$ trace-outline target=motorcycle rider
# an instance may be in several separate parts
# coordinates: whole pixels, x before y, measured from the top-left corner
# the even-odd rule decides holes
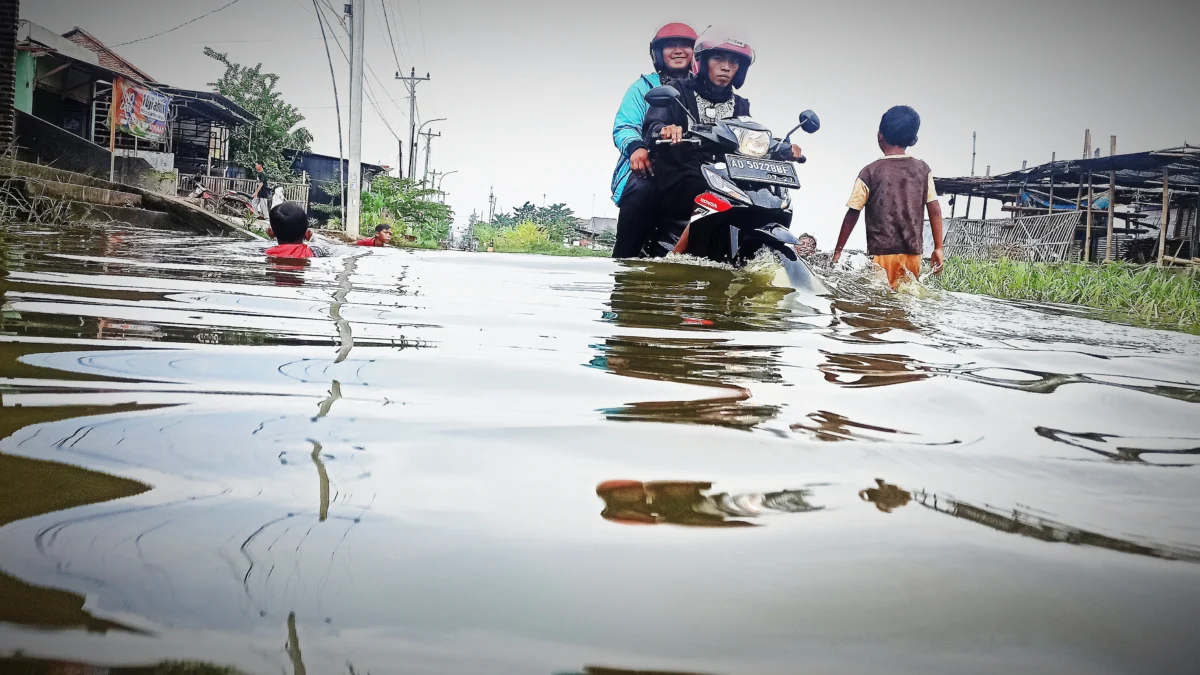
[[[691,118],[702,124],[750,115],[750,102],[733,91],[742,88],[755,57],[752,47],[744,41],[728,35],[720,29],[709,28],[696,40],[693,76],[671,84],[679,90]],[[689,117],[678,105],[667,107],[650,109],[643,125],[643,142],[650,150],[663,217],[667,219],[686,221],[693,210],[695,198],[709,188],[700,168],[706,156],[696,145],[681,142],[689,126]],[[801,157],[801,147],[792,144],[792,160]],[[671,144],[657,145],[659,139],[671,141]]]
[[[659,29],[650,43],[650,53],[655,72],[641,76],[628,88],[614,121],[613,140],[621,155],[613,175],[612,186],[613,201],[620,209],[613,258],[636,257],[657,222],[659,200],[650,173],[649,152],[642,135],[642,124],[648,108],[643,96],[650,90],[666,82],[689,77],[693,63],[693,48],[697,36],[694,30],[684,23],[670,23]]]

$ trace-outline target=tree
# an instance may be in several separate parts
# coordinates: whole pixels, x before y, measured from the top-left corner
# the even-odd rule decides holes
[[[230,143],[231,161],[247,168],[252,168],[255,162],[261,162],[268,177],[279,180],[292,176],[291,163],[283,154],[284,149],[307,151],[313,138],[311,133],[299,124],[305,120],[297,108],[283,101],[281,93],[275,89],[280,77],[274,73],[262,73],[262,63],[249,67],[230,61],[225,53],[218,52],[206,46],[203,54],[225,65],[225,71],[219,80],[207,85],[258,117],[259,121],[253,125],[252,135],[250,126],[239,127],[232,133]]]
[[[359,225],[363,234],[372,233],[377,224],[386,223],[401,227],[410,226],[420,242],[427,244],[434,244],[448,239],[454,212],[446,205],[432,199],[440,191],[420,187],[419,182],[401,178],[378,176],[373,181],[369,189],[361,193],[362,217]]]

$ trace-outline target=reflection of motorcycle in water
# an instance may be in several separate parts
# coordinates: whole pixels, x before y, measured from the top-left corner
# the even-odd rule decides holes
[[[791,200],[787,191],[801,187],[791,160],[791,134],[800,128],[810,134],[821,128],[818,116],[810,110],[800,115],[800,124],[783,139],[773,139],[770,130],[749,118],[718,120],[711,124],[701,124],[692,118],[683,142],[697,145],[707,160],[700,168],[709,189],[697,196],[695,209],[688,222],[667,221],[659,228],[644,251],[649,257],[662,257],[671,252],[687,254],[741,267],[767,249],[777,255],[794,287],[824,294],[829,293],[792,248],[799,242],[789,229],[792,217]],[[645,100],[653,107],[685,106],[678,90],[670,86],[661,86],[646,93]]]
[[[746,519],[755,518],[770,512],[781,513],[799,513],[823,510],[823,506],[812,505],[806,500],[812,493],[805,489],[733,495],[722,493],[711,495],[705,493],[712,488],[712,483],[689,481],[655,481],[611,480],[599,484],[595,490],[606,505],[600,516],[612,522],[650,525],[662,523],[684,526],[723,528],[732,527],[753,527],[759,525]]]

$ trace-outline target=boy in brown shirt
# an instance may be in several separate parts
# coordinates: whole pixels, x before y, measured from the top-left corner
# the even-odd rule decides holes
[[[833,257],[835,264],[859,219],[860,212],[866,207],[866,231],[868,251],[876,264],[887,272],[889,283],[894,290],[906,276],[920,277],[924,214],[927,209],[935,247],[930,259],[935,273],[941,273],[944,258],[942,216],[931,171],[927,164],[906,154],[907,148],[915,145],[920,125],[919,115],[909,106],[896,106],[887,111],[882,118],[877,136],[879,146],[885,156],[862,169],[855,183]]]

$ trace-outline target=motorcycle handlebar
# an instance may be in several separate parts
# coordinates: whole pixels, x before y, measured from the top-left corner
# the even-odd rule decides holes
[[[677,142],[679,143],[683,143],[700,144],[702,140],[694,138],[684,138]],[[655,145],[671,144],[675,144],[675,142],[668,140],[657,140]]]

